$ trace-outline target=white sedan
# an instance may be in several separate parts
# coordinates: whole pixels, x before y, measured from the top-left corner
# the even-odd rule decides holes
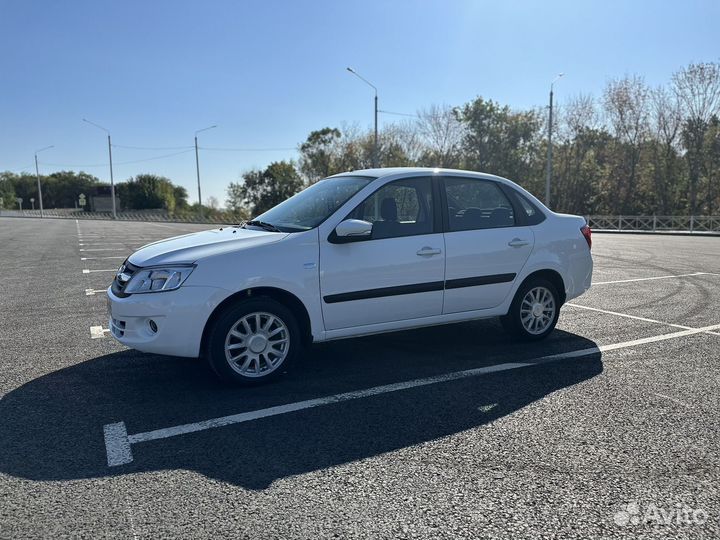
[[[582,217],[554,213],[521,187],[501,177],[457,170],[414,168],[360,170],[325,178],[247,223],[172,238],[142,247],[123,263],[108,291],[111,334],[124,345],[146,352],[189,357],[206,357],[217,375],[227,380],[249,384],[270,380],[286,370],[309,343],[499,316],[505,329],[518,339],[540,340],[554,330],[562,304],[588,290],[592,280],[591,231]]]

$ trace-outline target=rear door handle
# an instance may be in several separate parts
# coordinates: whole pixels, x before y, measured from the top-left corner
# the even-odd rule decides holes
[[[529,241],[520,239],[521,238],[514,238],[514,239],[509,242],[508,241],[508,246],[513,247],[520,247],[525,246],[529,244]]]
[[[428,246],[426,246],[416,252],[418,256],[421,256],[425,257],[442,254],[441,253],[441,249],[437,248],[432,248]]]

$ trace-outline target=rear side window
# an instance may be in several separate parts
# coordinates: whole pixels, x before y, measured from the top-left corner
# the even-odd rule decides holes
[[[479,180],[468,178],[445,178],[444,183],[447,202],[448,222],[449,231],[457,231],[511,227],[515,225],[515,217],[513,207],[508,199],[498,186],[493,181]]]
[[[526,216],[525,223],[528,225],[537,225],[545,219],[545,215],[523,195],[514,189],[515,195]]]

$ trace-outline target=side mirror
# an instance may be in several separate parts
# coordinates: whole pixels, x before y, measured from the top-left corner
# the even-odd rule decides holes
[[[347,219],[338,224],[334,231],[334,243],[343,243],[357,241],[370,238],[372,233],[373,224],[364,220],[352,219]]]

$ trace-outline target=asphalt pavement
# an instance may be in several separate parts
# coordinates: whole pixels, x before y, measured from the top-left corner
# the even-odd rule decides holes
[[[595,283],[590,291],[563,308],[557,330],[544,343],[516,344],[492,319],[314,345],[295,369],[273,384],[247,389],[220,384],[202,361],[145,354],[122,347],[107,334],[105,290],[123,259],[144,243],[212,227],[207,225],[0,218],[0,538],[560,538],[719,538],[720,529],[720,238],[609,234],[594,234]],[[121,422],[133,440],[130,461],[110,467],[104,428]],[[203,426],[179,432],[178,426]],[[276,411],[259,418],[255,411]]]

